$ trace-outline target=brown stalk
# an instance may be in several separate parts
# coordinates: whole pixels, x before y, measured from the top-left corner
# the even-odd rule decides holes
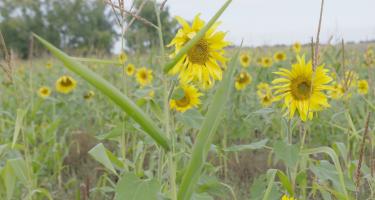
[[[319,55],[319,43],[321,27],[323,13],[324,1],[325,0],[322,0],[321,3],[320,15],[319,20],[318,28],[317,33],[315,47],[315,51],[313,61],[313,69],[315,72],[316,67],[318,63]]]
[[[167,1],[168,0],[164,0],[160,6],[160,10],[163,10],[165,5]]]
[[[7,78],[8,78],[8,83],[12,83],[13,81],[12,73],[12,69],[11,56],[6,46],[4,38],[0,29],[0,46],[4,54],[5,65],[4,66],[1,62],[0,65],[0,67],[4,72],[5,73]]]
[[[365,123],[365,127],[364,134],[362,140],[362,142],[360,146],[360,150],[358,163],[356,171],[356,194],[358,200],[359,187],[360,181],[360,176],[361,172],[360,172],[363,160],[365,148],[365,143],[367,136],[369,128],[369,124],[371,113],[370,111],[367,116],[366,122]]]
[[[115,8],[119,9],[120,13],[125,14],[131,16],[137,20],[138,20],[145,24],[146,25],[150,26],[156,29],[159,29],[158,26],[157,26],[151,22],[144,18],[138,15],[137,14],[122,8],[120,8],[122,7],[114,4],[109,0],[105,0],[105,3],[109,5],[114,7]]]
[[[147,2],[147,0],[144,0],[140,5],[135,14],[135,15],[139,16],[139,15],[141,12],[144,6]],[[136,19],[134,16],[129,23],[127,25],[124,30],[124,34],[129,30],[131,26],[134,22]]]

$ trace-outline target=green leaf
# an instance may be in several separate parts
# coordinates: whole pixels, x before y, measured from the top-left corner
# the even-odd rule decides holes
[[[102,64],[111,65],[111,64],[120,66],[123,65],[121,62],[112,60],[108,60],[92,58],[86,58],[76,57],[72,57],[73,59],[81,62],[85,62],[97,64]]]
[[[229,5],[232,1],[233,0],[227,0],[226,2],[216,13],[204,27],[190,40],[184,45],[174,57],[173,60],[166,64],[166,65],[164,68],[164,72],[166,73],[175,66],[188,51],[202,38],[203,38],[206,32],[210,29]]]
[[[201,193],[197,194],[199,193],[194,193],[192,196],[191,200],[214,200],[214,198],[208,194],[206,193]]]
[[[16,177],[25,185],[28,185],[28,179],[26,163],[22,158],[17,158],[15,159],[10,159],[7,161],[7,165],[8,165],[8,163]]]
[[[16,184],[16,177],[8,161],[2,170],[0,174],[3,180],[6,191],[6,194],[7,200],[11,200],[13,196],[14,191]]]
[[[111,161],[110,156],[112,156],[108,154],[111,154],[104,146],[102,143],[99,143],[88,152],[93,158],[102,164],[109,170],[113,173],[116,174],[118,174],[117,173]]]
[[[240,47],[232,58],[227,70],[223,79],[220,83],[216,92],[213,97],[212,103],[210,104],[204,120],[193,147],[192,156],[190,160],[186,171],[183,176],[182,181],[178,195],[178,200],[190,200],[192,194],[195,186],[199,179],[201,172],[203,166],[207,156],[208,151],[211,145],[211,141],[214,134],[222,117],[225,105],[230,95],[230,92],[233,86],[233,77],[238,56],[241,48]]]
[[[157,200],[160,189],[160,185],[155,179],[147,180],[143,180],[137,177],[135,174],[131,173],[125,173],[121,178],[116,187],[116,195],[115,200]]]
[[[195,129],[199,129],[201,126],[202,122],[204,119],[204,118],[200,112],[194,109],[193,110],[189,110],[183,113],[178,114],[177,117],[178,121],[183,123],[186,127],[194,128]]]
[[[236,145],[229,147],[225,149],[224,150],[224,151],[229,152],[237,152],[245,150],[251,150],[260,149],[264,147],[265,147],[266,143],[267,143],[268,139],[264,139],[250,144],[238,145]]]
[[[290,196],[294,196],[293,186],[292,185],[290,181],[289,180],[289,179],[282,171],[278,170],[277,173],[278,176],[282,185],[286,190]]]
[[[155,142],[161,146],[166,150],[170,150],[170,145],[166,137],[161,129],[152,121],[150,117],[143,112],[138,106],[119,90],[107,81],[80,63],[76,61],[66,54],[58,49],[48,42],[35,34],[34,35],[45,47],[51,51],[53,55],[57,57],[65,66],[94,86],[100,91],[107,96],[140,125],[150,137],[154,139]]]
[[[23,121],[23,119],[26,113],[26,111],[21,109],[17,109],[17,116],[15,125],[15,129],[13,135],[12,147],[10,148],[14,148],[14,147],[16,143],[20,132],[22,127]]]
[[[334,164],[339,177],[341,192],[343,192],[345,199],[347,200],[351,199],[346,189],[345,179],[341,167],[339,160],[334,150],[328,147],[317,147],[319,148],[306,149],[301,152],[303,154],[307,155],[320,153],[324,153],[330,156]]]
[[[299,149],[296,145],[292,145],[288,144],[283,141],[277,141],[274,145],[273,149],[276,158],[282,160],[285,164],[287,166],[291,168],[292,168],[297,164],[299,157]]]

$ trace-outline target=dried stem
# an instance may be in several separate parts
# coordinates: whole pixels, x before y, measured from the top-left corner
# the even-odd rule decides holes
[[[315,50],[314,56],[313,59],[313,70],[315,70],[317,65],[318,65],[319,53],[319,42],[321,26],[323,13],[324,1],[325,0],[322,0],[321,3],[320,15],[319,20],[318,28],[316,37]]]
[[[137,14],[122,8],[120,7],[122,6],[115,5],[109,0],[105,0],[105,3],[109,5],[114,7],[115,8],[119,9],[120,13],[132,16],[134,19],[135,17],[135,19],[140,21],[146,25],[150,26],[156,29],[159,29],[159,27],[154,24],[146,19],[138,15]]]
[[[144,6],[147,2],[149,0],[144,0],[140,5],[135,14],[136,16],[140,16],[139,15],[141,12]],[[134,22],[136,19],[134,16],[129,23],[127,25],[124,30],[124,34],[129,30],[131,26]]]
[[[366,122],[365,123],[365,127],[364,134],[362,140],[362,142],[360,146],[360,150],[359,159],[356,171],[356,194],[358,200],[359,187],[360,181],[360,172],[363,160],[365,148],[365,143],[367,136],[369,128],[369,124],[371,113],[370,111],[367,116]]]
[[[6,64],[4,65],[0,63],[0,67],[4,72],[6,75],[8,79],[9,83],[11,83],[13,82],[12,71],[11,56],[6,46],[4,38],[0,29],[0,46],[4,54],[4,59]]]
[[[163,10],[165,5],[167,1],[168,0],[164,0],[161,4],[160,6],[160,10]]]

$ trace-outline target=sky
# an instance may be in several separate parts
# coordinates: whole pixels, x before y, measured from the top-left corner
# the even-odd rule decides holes
[[[252,46],[282,44],[291,44],[296,41],[304,43],[310,42],[312,36],[316,35],[319,17],[320,7],[320,0],[233,0],[231,4],[224,13],[219,20],[223,24],[218,28],[222,31],[228,32],[227,39],[235,44],[239,44],[243,38],[245,46]],[[330,37],[333,36],[332,42],[336,42],[341,41],[342,37],[345,41],[357,41],[375,39],[375,0],[325,0],[321,33],[321,42],[327,42]],[[227,0],[168,0],[167,3],[173,16],[177,15],[189,20],[193,19],[196,13],[201,13],[203,20],[208,21],[225,2]]]

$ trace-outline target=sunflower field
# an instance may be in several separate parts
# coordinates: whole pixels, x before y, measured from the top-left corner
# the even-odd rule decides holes
[[[156,31],[158,44],[144,52],[130,51],[123,45],[119,54],[101,56],[94,54],[76,56],[57,47],[53,42],[35,33],[30,33],[29,55],[27,59],[15,59],[7,45],[7,36],[0,34],[1,59],[0,114],[0,200],[42,200],[46,199],[77,200],[245,200],[375,200],[375,45],[370,43],[349,44],[344,42],[338,44],[320,43],[319,38],[324,0],[322,0],[320,18],[317,34],[310,43],[302,44],[298,41],[289,46],[245,47],[228,40],[226,33],[220,26],[221,16],[233,1],[227,0],[211,18],[205,20],[200,14],[192,13],[190,19],[175,17],[178,27],[171,41],[165,41],[161,12],[167,1],[153,6],[156,23],[150,22],[136,12],[129,12],[122,5],[123,1],[104,0],[104,4],[115,14],[120,30],[136,21]],[[46,54],[34,55],[36,48],[45,50]],[[122,45],[124,38],[123,34],[120,38]]]

